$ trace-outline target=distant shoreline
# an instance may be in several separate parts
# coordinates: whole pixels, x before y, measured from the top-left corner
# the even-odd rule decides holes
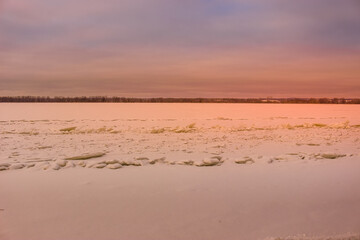
[[[33,103],[265,103],[288,104],[360,104],[360,98],[160,98],[137,98],[115,97],[96,96],[94,97],[51,97],[29,96],[18,96],[14,97],[10,96],[4,96],[0,98],[0,103],[9,103],[13,102],[24,103],[28,102]]]

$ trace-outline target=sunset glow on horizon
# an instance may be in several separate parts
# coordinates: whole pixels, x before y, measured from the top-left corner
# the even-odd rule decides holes
[[[45,96],[69,96],[98,95],[136,97],[341,97],[360,98],[360,2],[356,0],[338,1],[334,0],[300,1],[270,0],[198,0],[192,1],[138,0],[106,1],[84,0],[0,0],[0,96],[36,95]]]

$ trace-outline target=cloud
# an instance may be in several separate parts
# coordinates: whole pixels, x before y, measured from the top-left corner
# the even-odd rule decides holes
[[[121,85],[121,93],[149,96],[181,92],[190,96],[218,94],[231,95],[234,89],[240,94],[259,95],[272,93],[264,89],[265,85],[279,86],[290,95],[302,94],[331,95],[338,94],[331,89],[337,89],[353,96],[359,96],[359,91],[345,89],[359,89],[360,67],[360,14],[360,3],[355,0],[338,1],[334,0],[300,1],[270,0],[181,0],[168,1],[162,0],[125,0],[119,1],[71,0],[3,0],[0,9],[0,86],[2,92],[27,92],[65,95],[70,92],[85,95],[99,91],[96,95],[114,94],[114,88]],[[281,94],[274,88],[270,88],[274,93]],[[340,79],[347,79],[339,83],[334,82]],[[290,87],[295,81],[297,88]],[[310,87],[301,88],[302,84]]]

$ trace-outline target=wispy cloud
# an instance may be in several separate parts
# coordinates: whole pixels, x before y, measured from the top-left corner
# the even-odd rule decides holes
[[[0,5],[0,94],[83,95],[172,96],[226,96],[239,97],[272,95],[291,96],[360,96],[360,3],[356,0],[338,1],[334,0],[300,1],[272,0],[181,0],[168,1],[162,0],[110,0],[106,1],[84,0],[3,0]]]

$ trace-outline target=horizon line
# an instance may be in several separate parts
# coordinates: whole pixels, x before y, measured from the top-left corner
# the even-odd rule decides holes
[[[24,103],[28,102],[45,103],[62,103],[60,102],[69,103],[281,103],[293,103],[316,104],[360,104],[360,98],[326,98],[302,97],[304,98],[296,97],[291,97],[283,98],[271,97],[249,98],[210,98],[198,97],[194,98],[186,97],[183,98],[179,97],[147,97],[143,98],[139,97],[125,97],[115,96],[111,97],[107,96],[80,96],[76,97],[54,96],[53,97],[47,96],[0,96],[0,103],[22,102]]]

